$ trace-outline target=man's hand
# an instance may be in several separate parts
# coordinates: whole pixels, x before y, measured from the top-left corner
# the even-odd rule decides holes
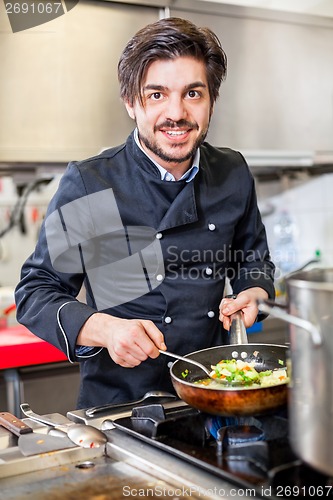
[[[131,368],[137,366],[148,358],[156,358],[159,354],[159,349],[165,350],[164,338],[162,333],[155,325],[152,321],[135,319],[131,320],[119,318],[102,313],[94,313],[86,322],[82,328],[77,339],[77,345],[96,346],[106,347],[113,361],[121,366]]]
[[[231,298],[223,298],[220,304],[220,314],[219,318],[226,330],[229,330],[231,324],[230,315],[238,311],[242,311],[243,320],[246,328],[251,327],[256,320],[258,313],[257,299],[267,299],[268,295],[266,291],[259,287],[253,287],[240,292],[235,299]]]

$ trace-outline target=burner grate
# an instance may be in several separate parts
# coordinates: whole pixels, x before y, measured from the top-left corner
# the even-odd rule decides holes
[[[166,438],[177,440],[181,442],[192,444],[196,446],[204,447],[209,437],[204,424],[205,419],[204,415],[197,410],[186,411],[182,410],[175,412],[171,415],[166,416],[163,406],[159,404],[143,406],[133,409],[131,419],[133,429],[142,434],[155,440]]]
[[[264,433],[263,439],[269,441],[286,438],[288,434],[288,422],[286,417],[282,416],[275,416],[252,417],[225,417],[207,416],[206,421],[206,428],[215,439],[217,439],[217,432],[222,427],[230,427],[237,426],[246,427],[246,426],[259,428],[258,429]]]

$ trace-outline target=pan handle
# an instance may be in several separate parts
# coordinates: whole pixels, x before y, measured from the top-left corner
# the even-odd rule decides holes
[[[230,316],[231,322],[228,338],[229,344],[233,345],[236,344],[248,344],[248,339],[246,329],[243,320],[241,311],[237,311]],[[237,298],[237,294],[229,294],[224,298],[230,298],[235,299]]]
[[[248,339],[244,323],[242,317],[241,311],[237,311],[231,315],[231,324],[229,332],[229,340],[230,344],[248,344]]]

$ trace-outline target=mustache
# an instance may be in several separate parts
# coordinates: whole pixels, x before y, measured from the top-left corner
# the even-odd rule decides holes
[[[199,128],[197,123],[192,123],[184,119],[181,120],[177,121],[175,121],[167,120],[160,124],[156,125],[155,124],[154,130],[155,132],[163,128],[171,128],[169,129],[176,128],[186,127],[188,128],[198,130]]]

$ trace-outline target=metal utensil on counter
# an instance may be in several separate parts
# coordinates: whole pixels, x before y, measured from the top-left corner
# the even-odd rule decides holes
[[[25,456],[29,456],[75,447],[75,443],[65,435],[63,437],[59,437],[37,433],[23,421],[8,412],[0,412],[0,424],[19,438],[18,441],[18,446],[21,452]]]
[[[93,407],[86,410],[85,412],[87,416],[91,417],[99,413],[107,411],[120,410],[124,408],[133,407],[138,405],[144,402],[148,402],[150,399],[159,400],[162,402],[166,399],[175,399],[176,397],[175,395],[165,391],[159,391],[149,391],[145,393],[143,397],[135,401],[127,402],[123,403],[109,404]]]
[[[27,402],[20,405],[23,414],[33,420],[53,427],[53,430],[50,431],[50,434],[61,436],[59,435],[66,434],[72,442],[84,448],[96,448],[105,445],[107,441],[107,439],[104,433],[95,427],[89,425],[74,423],[62,424],[55,422],[49,418],[41,416],[33,412]]]

